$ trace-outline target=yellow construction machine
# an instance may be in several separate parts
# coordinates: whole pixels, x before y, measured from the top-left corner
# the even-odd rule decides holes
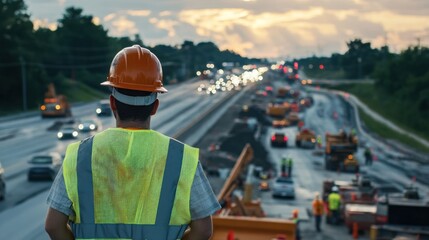
[[[345,170],[349,171],[358,172],[359,170],[359,163],[353,154],[357,151],[358,141],[357,136],[351,134],[347,135],[343,130],[338,134],[332,134],[326,133],[325,138],[326,143],[325,152],[325,168],[328,170]]]

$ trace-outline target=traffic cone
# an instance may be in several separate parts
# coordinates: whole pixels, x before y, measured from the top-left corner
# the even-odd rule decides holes
[[[235,240],[234,231],[229,231],[227,236],[227,240]]]
[[[353,223],[353,232],[352,230],[353,239],[358,239],[359,234],[358,231],[358,225],[355,221],[355,223]]]

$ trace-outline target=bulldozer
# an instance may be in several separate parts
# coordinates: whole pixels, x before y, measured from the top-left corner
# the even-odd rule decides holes
[[[260,200],[252,200],[253,186],[249,180],[253,170],[250,168],[247,175],[247,179],[244,185],[244,193],[242,197],[234,193],[238,186],[237,181],[241,173],[245,170],[246,166],[253,158],[253,151],[248,143],[241,153],[218,195],[217,196],[218,201],[221,203],[222,207],[213,217],[213,233],[212,240],[222,240],[226,239],[245,240],[267,240],[278,239],[277,236],[284,236],[288,239],[295,239],[296,229],[296,224],[291,220],[276,218],[267,218],[261,206]]]

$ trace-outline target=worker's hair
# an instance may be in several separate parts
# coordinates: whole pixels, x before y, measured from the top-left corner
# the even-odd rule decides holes
[[[115,99],[115,103],[117,108],[117,113],[119,117],[122,121],[146,121],[150,115],[154,106],[154,102],[150,105],[144,106],[135,106],[126,104],[119,101]],[[151,94],[151,92],[139,91],[124,89],[116,88],[117,91],[125,95],[132,96],[147,96]]]

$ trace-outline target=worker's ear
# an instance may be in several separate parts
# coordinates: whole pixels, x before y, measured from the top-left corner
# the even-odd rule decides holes
[[[151,116],[155,115],[159,106],[159,101],[157,98],[153,104],[153,107],[151,112]]]
[[[111,94],[109,99],[110,101],[110,106],[112,110],[112,111],[116,111],[117,109],[115,102],[115,100],[113,96]]]

